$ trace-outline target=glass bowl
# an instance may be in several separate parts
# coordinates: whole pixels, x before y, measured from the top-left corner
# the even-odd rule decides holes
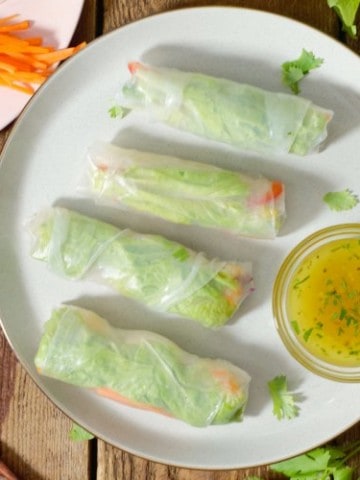
[[[283,262],[276,277],[273,289],[272,306],[277,330],[286,348],[293,357],[310,371],[328,379],[345,382],[360,382],[360,223],[350,223],[331,226],[320,230],[303,239],[288,255]]]

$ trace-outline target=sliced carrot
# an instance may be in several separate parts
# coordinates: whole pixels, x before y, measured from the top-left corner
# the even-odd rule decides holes
[[[14,14],[9,16],[1,18],[0,19],[0,25],[7,23],[12,20],[18,16],[18,14]]]
[[[238,305],[240,298],[241,300],[242,290],[240,286],[238,288],[234,289],[226,289],[224,293],[225,298],[229,304],[230,305],[233,307],[235,307]]]
[[[224,388],[228,393],[235,394],[239,392],[240,387],[237,379],[235,375],[225,369],[218,368],[212,372],[214,377]]]
[[[143,65],[139,62],[137,62],[133,61],[135,62],[129,62],[128,65],[128,69],[131,74],[135,74],[142,66]]]
[[[162,414],[162,415],[171,416],[168,412],[163,409],[156,407],[143,403],[132,400],[108,388],[102,387],[95,389],[96,393],[102,396],[109,398],[118,402],[124,405],[130,406],[136,408]]]
[[[30,22],[26,20],[26,21],[19,22],[14,24],[7,24],[7,23],[0,25],[0,32],[8,32],[20,30],[26,30],[29,28],[30,24]]]
[[[69,57],[85,46],[85,42],[76,47],[70,47],[60,50],[35,53],[34,56],[35,59],[42,61],[50,65],[56,63],[65,59]]]
[[[270,187],[268,191],[260,197],[251,199],[251,204],[256,205],[264,205],[264,204],[272,202],[282,195],[283,191],[284,191],[284,187],[282,182],[277,180],[272,182]]]
[[[4,18],[0,18],[0,85],[21,91],[27,94],[32,94],[35,90],[34,84],[41,84],[52,74],[56,65],[60,62],[70,57],[86,46],[86,42],[83,42],[76,46],[57,50],[52,46],[44,45],[42,37],[30,37],[26,38],[17,36],[17,32],[30,30],[30,21],[26,20],[14,22],[17,15],[12,15]]]

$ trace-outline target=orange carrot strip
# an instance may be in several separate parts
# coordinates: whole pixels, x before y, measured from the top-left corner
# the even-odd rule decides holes
[[[26,20],[13,23],[17,15],[12,15],[4,18],[0,18],[0,85],[19,90],[31,94],[35,91],[31,84],[41,84],[53,73],[55,64],[70,57],[86,46],[86,42],[83,42],[76,46],[57,50],[52,46],[44,45],[42,37],[31,37],[25,38],[17,36],[17,32],[21,30],[28,30],[30,26],[30,21]]]
[[[12,65],[8,62],[3,62],[1,59],[1,55],[0,57],[0,73],[1,71],[1,70],[5,70],[6,72],[13,73],[16,71],[16,66]]]
[[[10,83],[2,80],[1,75],[0,76],[0,86],[4,86],[12,89],[20,91],[24,93],[32,95],[34,93],[34,89],[30,86],[25,86],[13,83]]]
[[[59,50],[56,50],[51,52],[35,54],[34,58],[41,60],[49,64],[50,65],[56,63],[69,57],[85,46],[84,42],[83,44],[81,44],[77,47],[70,47]]]
[[[216,380],[223,386],[226,391],[232,394],[237,394],[235,393],[239,392],[240,387],[237,379],[235,375],[234,375],[230,372],[224,369],[218,368],[214,370],[213,371],[213,375]]]
[[[128,65],[128,69],[131,74],[135,74],[137,70],[139,70],[142,66],[140,62],[133,61],[135,62],[129,62]]]
[[[10,73],[9,76],[13,81],[26,82],[37,83],[41,83],[45,80],[42,74],[39,74],[35,72],[16,72],[14,73]],[[1,74],[3,77],[7,75],[5,74]]]
[[[18,14],[13,14],[13,15],[6,17],[0,18],[0,25],[5,24],[3,23],[7,23],[12,20],[18,16]]]
[[[162,415],[171,416],[168,412],[163,409],[129,399],[129,398],[125,397],[118,393],[108,388],[101,387],[96,389],[95,388],[96,393],[102,396],[109,398],[118,402],[124,405],[130,406],[136,408],[162,414]]]
[[[24,21],[12,24],[8,24],[0,25],[0,32],[8,32],[21,30],[25,30],[29,28],[30,24],[31,23],[27,20]]]
[[[24,65],[28,65],[30,66],[32,70],[37,70],[41,71],[47,69],[48,65],[42,62],[35,60],[30,56],[21,53],[15,52],[10,55],[9,54],[9,58],[14,59],[18,61]]]
[[[282,182],[278,181],[273,181],[270,188],[265,194],[260,197],[256,199],[251,199],[251,203],[255,205],[262,205],[273,201],[277,198],[283,193],[284,189]]]

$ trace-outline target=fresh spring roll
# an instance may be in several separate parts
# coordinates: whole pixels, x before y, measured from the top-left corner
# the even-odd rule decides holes
[[[191,224],[225,230],[236,234],[258,238],[271,239],[277,235],[285,217],[284,186],[280,181],[272,181],[262,177],[254,177],[238,172],[223,169],[210,165],[174,157],[136,150],[125,149],[102,142],[96,142],[88,150],[85,180],[81,184],[79,190],[86,194],[94,197],[99,203],[106,203],[120,207],[129,207],[137,211],[148,213],[179,224]]]
[[[169,68],[160,68],[132,61],[128,66],[132,76],[123,86],[118,96],[118,105],[124,109],[148,111],[157,119],[175,128],[213,140],[223,142],[248,150],[271,153],[292,153],[303,155],[316,151],[327,136],[327,125],[333,116],[333,112],[313,104],[310,100],[291,94],[270,92],[257,87],[199,73],[185,72]]]
[[[115,328],[94,312],[70,305],[65,305],[53,310],[52,314],[45,327],[35,359],[35,364],[39,373],[77,386],[93,389],[100,394],[134,407],[150,410],[180,419],[192,425],[199,427],[242,420],[248,397],[249,374],[227,361],[219,359],[201,358],[185,351],[168,339],[153,332]]]
[[[34,238],[32,249],[32,257],[46,262],[52,271],[68,279],[86,279],[105,284],[124,296],[132,298],[147,305],[156,311],[169,312],[195,320],[208,327],[218,327],[226,323],[253,288],[251,264],[207,259],[202,253],[197,253],[182,245],[158,235],[140,234],[128,229],[122,230],[112,225],[67,209],[56,207],[40,213],[33,218],[29,226]]]

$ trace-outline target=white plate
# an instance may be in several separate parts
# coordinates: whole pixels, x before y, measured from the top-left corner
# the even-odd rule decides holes
[[[341,213],[330,211],[321,199],[327,191],[348,188],[359,194],[360,108],[360,59],[339,43],[311,28],[282,17],[245,9],[211,7],[169,12],[134,23],[100,38],[64,64],[34,97],[16,125],[4,151],[0,173],[0,253],[2,265],[0,272],[0,301],[3,326],[17,355],[44,392],[69,416],[99,437],[118,447],[143,457],[168,464],[209,469],[238,468],[270,463],[305,451],[332,438],[360,420],[360,384],[341,384],[317,377],[296,363],[288,354],[275,331],[271,308],[271,288],[277,270],[284,257],[297,242],[315,230],[331,224],[359,220],[360,207]],[[198,429],[168,418],[122,406],[89,393],[37,375],[33,361],[43,326],[53,307],[65,302],[74,301],[101,314],[117,325],[154,330],[174,340],[185,349],[201,355],[224,357],[248,371],[253,377],[246,417],[242,423]],[[58,278],[29,256],[29,240],[23,226],[34,212],[53,203],[66,205],[144,232],[158,232],[212,256],[253,260],[257,290],[240,309],[233,322],[217,331],[208,330],[191,321],[170,319],[150,313],[140,306],[87,283],[71,283]],[[304,158],[288,155],[264,158],[178,132],[132,115],[122,120],[109,118],[108,111],[119,85],[128,78],[127,61],[140,59],[147,62],[220,75],[274,90],[286,91],[280,80],[280,63],[298,56],[302,48],[312,50],[326,61],[323,66],[309,75],[301,84],[303,95],[335,112],[326,147],[322,152]],[[111,211],[99,208],[77,197],[75,189],[83,168],[85,149],[96,139],[114,141],[123,146],[147,149],[279,177],[286,183],[288,219],[280,237],[272,241],[238,239],[190,227],[186,228],[124,212],[115,221]],[[287,375],[290,388],[301,396],[300,414],[297,419],[279,421],[274,417],[266,383],[279,373]]]
[[[68,46],[77,24],[83,6],[84,0],[39,0],[0,0],[0,18],[15,14],[19,15],[16,21],[29,20],[32,22],[31,29],[31,36],[41,35],[44,39],[43,43],[46,45],[51,45],[57,48],[63,48]],[[0,130],[4,128],[17,117],[32,96],[4,87],[0,86]],[[30,36],[30,32],[23,35]]]

